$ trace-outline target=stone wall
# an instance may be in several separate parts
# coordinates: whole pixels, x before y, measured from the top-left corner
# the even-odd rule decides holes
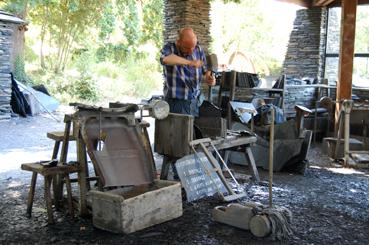
[[[178,30],[184,27],[192,27],[197,35],[198,40],[203,49],[206,51],[208,50],[211,39],[210,34],[210,18],[209,14],[210,10],[210,4],[208,0],[164,0],[165,9],[164,10],[164,42],[175,41],[177,37]]]
[[[310,9],[302,9],[297,11],[293,29],[291,33],[283,68],[283,73],[296,78],[307,77],[317,77],[321,80],[324,77],[323,70],[326,30],[327,18],[327,8],[312,8]]]
[[[10,79],[11,65],[10,59],[11,55],[12,45],[13,24],[2,22],[0,19],[0,120],[10,119],[11,111],[10,101],[11,97],[11,77]]]

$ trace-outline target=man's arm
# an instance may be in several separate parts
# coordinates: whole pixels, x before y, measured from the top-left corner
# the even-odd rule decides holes
[[[202,66],[203,62],[200,60],[188,60],[184,58],[178,56],[174,54],[171,54],[163,58],[163,63],[166,65],[187,65],[192,66],[198,68]]]

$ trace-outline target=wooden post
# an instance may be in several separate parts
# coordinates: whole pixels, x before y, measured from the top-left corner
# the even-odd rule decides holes
[[[338,127],[339,116],[340,108],[341,107],[340,102],[345,99],[351,100],[352,92],[352,75],[353,71],[354,49],[355,38],[356,16],[356,12],[358,0],[341,0],[342,5],[341,24],[340,52],[339,59],[339,74],[337,86],[337,96],[336,101],[338,102],[336,107],[335,120],[335,131],[337,131]]]
[[[273,175],[273,168],[274,168],[273,164],[274,146],[274,130],[275,114],[275,110],[273,109],[271,110],[272,114],[272,120],[270,128],[269,150],[269,208],[271,208],[273,207],[272,198],[272,193]]]
[[[86,147],[81,135],[81,132],[78,132],[78,136],[76,140],[77,148],[77,159],[80,168],[78,174],[78,181],[80,189],[80,198],[79,202],[80,216],[84,216],[88,215],[87,205],[87,201],[86,197],[87,193],[87,185],[86,178],[88,169],[87,166],[86,151]]]
[[[234,100],[235,98],[235,93],[237,78],[237,72],[233,70],[231,72],[231,76],[229,86],[230,91],[229,94],[228,111],[227,115],[228,119],[227,121],[228,127],[226,128],[231,129],[232,119],[232,108],[230,102]]]

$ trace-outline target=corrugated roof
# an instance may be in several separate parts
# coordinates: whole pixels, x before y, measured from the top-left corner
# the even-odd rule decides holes
[[[0,10],[0,21],[13,23],[18,24],[24,24],[25,22],[25,21],[19,18],[14,15]]]

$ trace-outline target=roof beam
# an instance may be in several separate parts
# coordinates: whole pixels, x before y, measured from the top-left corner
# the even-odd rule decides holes
[[[327,6],[333,3],[334,2],[336,1],[334,0],[313,0],[312,2],[312,6]]]
[[[291,3],[304,7],[308,8],[311,7],[311,0],[275,0],[281,2]]]

